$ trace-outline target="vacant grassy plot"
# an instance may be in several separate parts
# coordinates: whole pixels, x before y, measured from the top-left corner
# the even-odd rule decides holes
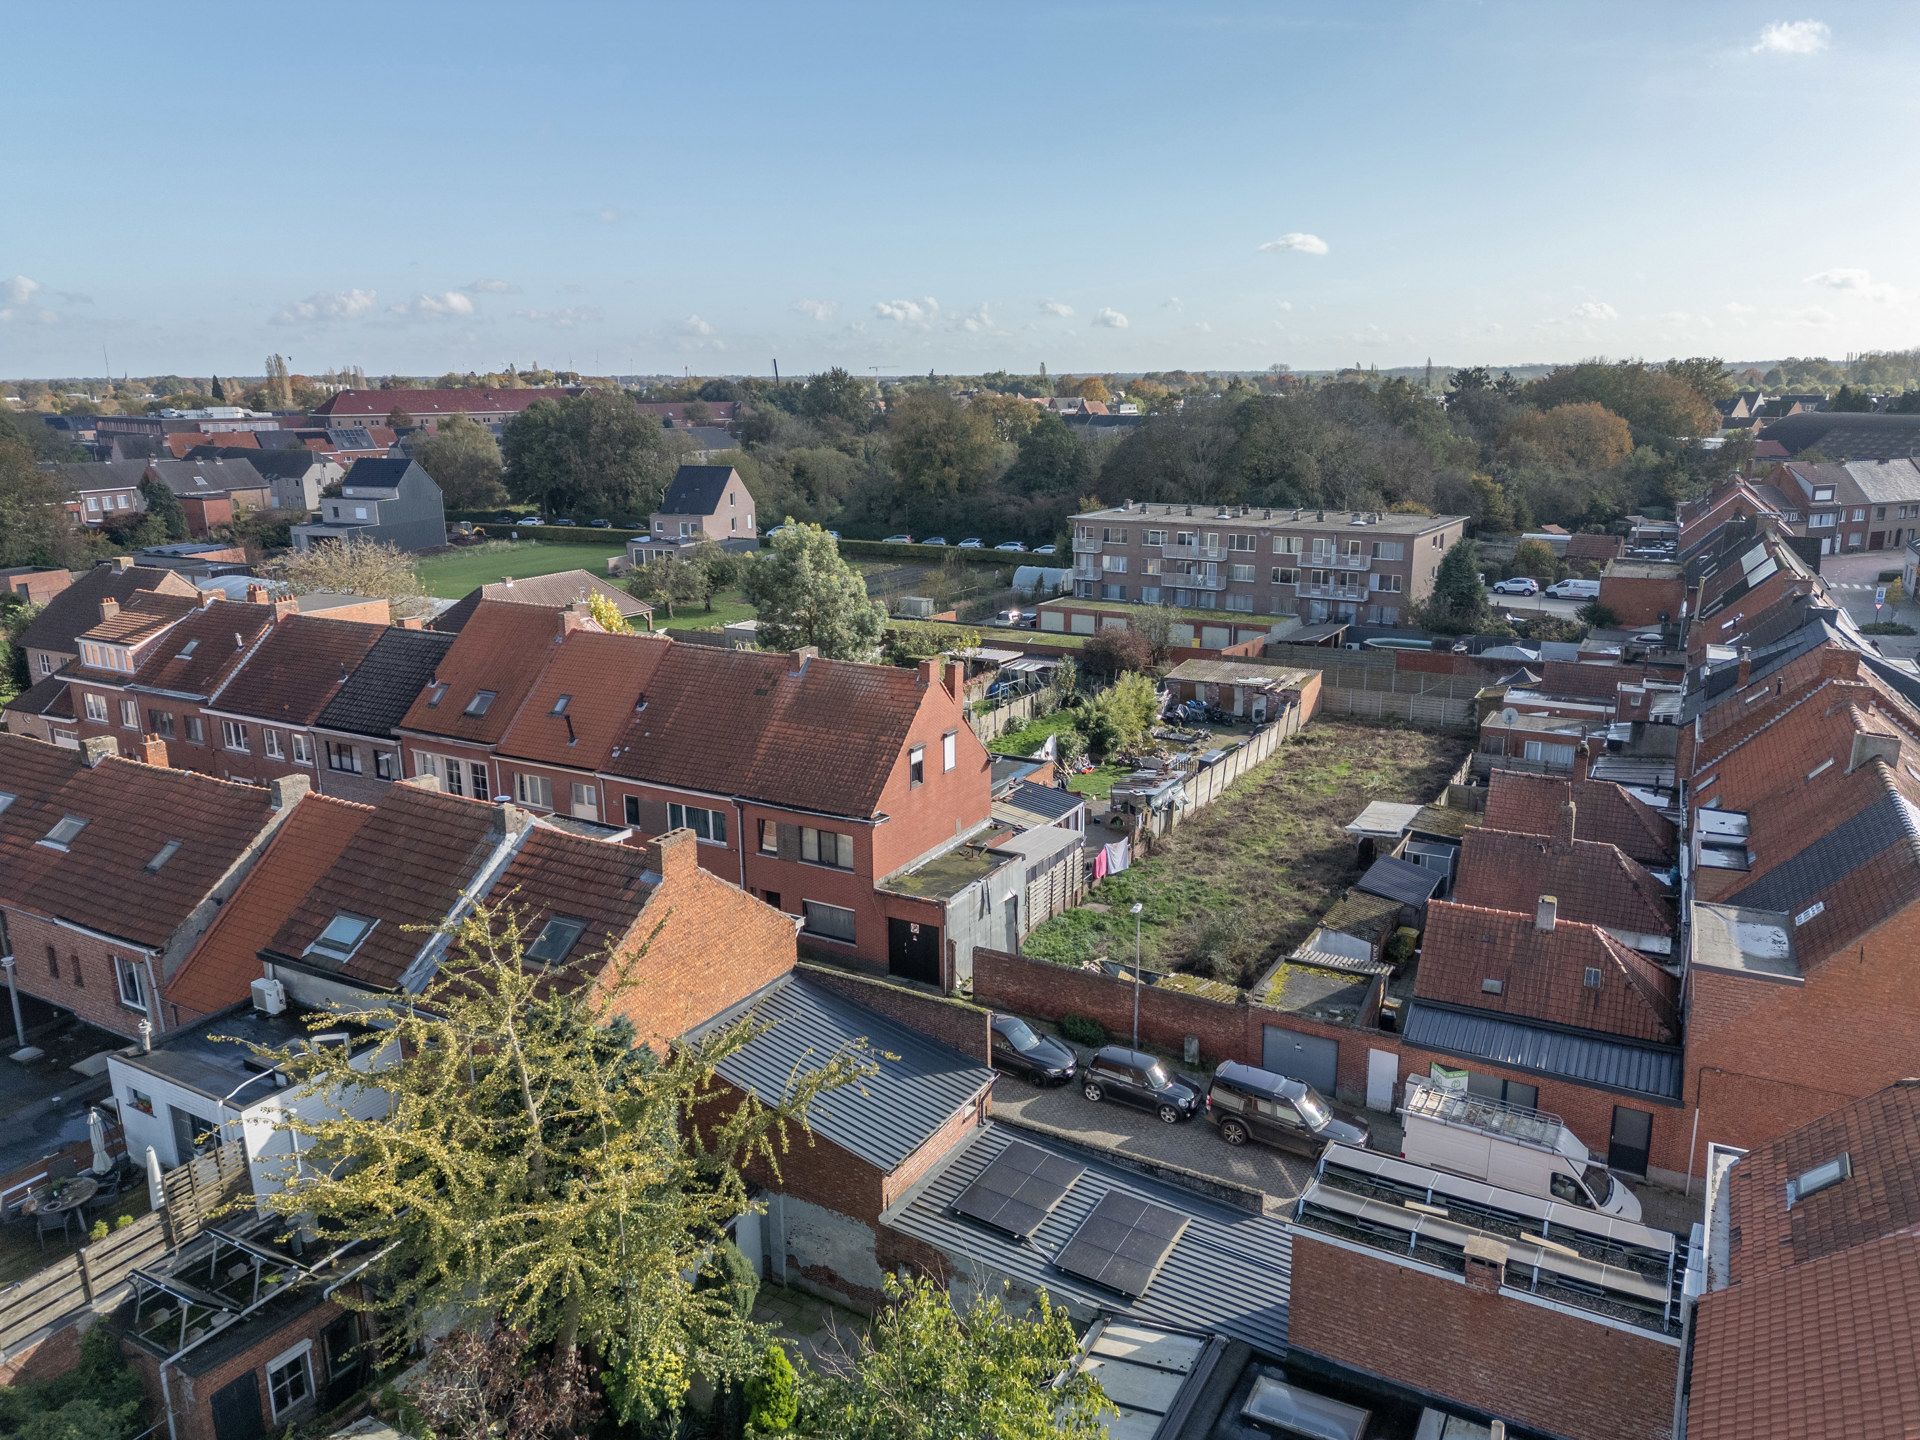
[[[551,543],[501,540],[449,551],[419,561],[418,572],[428,595],[456,599],[483,584],[496,582],[510,576],[521,578],[580,568],[605,578],[607,558],[624,553],[624,547],[615,543]]]
[[[1108,910],[1076,909],[1048,921],[1030,936],[1026,950],[1037,957],[1069,963],[1106,955],[1130,960],[1135,940],[1130,904],[1143,903],[1142,955],[1160,968],[1188,970],[1242,982],[1276,954],[1287,953],[1307,936],[1318,917],[1357,876],[1353,845],[1342,829],[1372,799],[1431,801],[1467,751],[1466,738],[1408,728],[1321,719],[1239,782],[1224,798],[1175,830],[1156,853],[1095,887],[1088,897]]]

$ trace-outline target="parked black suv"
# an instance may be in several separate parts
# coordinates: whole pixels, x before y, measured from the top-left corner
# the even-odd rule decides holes
[[[1150,1055],[1114,1045],[1099,1049],[1085,1068],[1082,1089],[1087,1099],[1097,1102],[1107,1098],[1155,1111],[1161,1121],[1171,1124],[1190,1119],[1202,1108],[1202,1095],[1191,1083],[1170,1073],[1162,1062]]]
[[[1207,1099],[1207,1116],[1223,1139],[1236,1146],[1256,1141],[1315,1158],[1329,1142],[1365,1149],[1370,1140],[1369,1126],[1359,1114],[1327,1102],[1313,1087],[1300,1080],[1228,1060],[1217,1066]]]
[[[1075,1078],[1077,1063],[1073,1051],[1062,1042],[1038,1032],[1016,1015],[996,1015],[993,1019],[992,1064],[996,1069],[1025,1078],[1040,1086],[1070,1083]]]

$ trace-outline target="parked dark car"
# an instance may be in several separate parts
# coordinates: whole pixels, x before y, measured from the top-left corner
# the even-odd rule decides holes
[[[568,517],[550,519],[547,523],[558,526],[572,527],[576,525],[576,521],[572,518]]]
[[[590,527],[595,528],[611,528],[611,523],[608,519],[602,518],[593,518],[587,522]]]
[[[1162,1122],[1173,1124],[1193,1118],[1202,1109],[1202,1093],[1193,1085],[1172,1073],[1154,1056],[1117,1046],[1106,1046],[1096,1052],[1083,1073],[1082,1093],[1091,1101],[1109,1099],[1154,1111]]]
[[[1313,1087],[1300,1080],[1228,1060],[1217,1066],[1207,1099],[1207,1116],[1224,1141],[1237,1146],[1254,1141],[1315,1158],[1329,1142],[1365,1149],[1370,1142],[1370,1131],[1365,1119],[1354,1112],[1326,1101]]]
[[[1070,1083],[1077,1074],[1077,1061],[1073,1051],[1060,1041],[1036,1031],[1018,1016],[996,1015],[993,1021],[992,1062],[995,1068],[1042,1086]]]

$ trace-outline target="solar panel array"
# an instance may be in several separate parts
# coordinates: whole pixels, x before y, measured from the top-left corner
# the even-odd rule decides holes
[[[1083,1173],[1085,1167],[1022,1142],[1010,1143],[954,1202],[954,1211],[1022,1241],[1029,1238]]]
[[[1189,1223],[1186,1217],[1166,1208],[1114,1190],[1101,1199],[1055,1259],[1061,1270],[1131,1298],[1141,1297]]]

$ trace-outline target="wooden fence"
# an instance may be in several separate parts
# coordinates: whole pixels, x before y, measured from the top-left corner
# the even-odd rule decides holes
[[[1034,717],[1049,713],[1059,708],[1060,696],[1053,687],[1045,688],[1014,696],[978,713],[970,705],[967,710],[968,725],[982,742],[990,741],[1018,728]]]
[[[78,1313],[95,1306],[128,1280],[133,1271],[180,1249],[249,1188],[249,1169],[243,1146],[236,1142],[208,1152],[163,1176],[165,1205],[0,1291],[0,1359],[10,1358],[15,1351]]]
[[[1190,776],[1181,787],[1180,798],[1172,807],[1136,817],[1139,822],[1139,833],[1155,838],[1163,837],[1218,799],[1251,769],[1270,758],[1281,743],[1298,732],[1302,725],[1298,708],[1290,707],[1280,719],[1263,727],[1213,765]]]

